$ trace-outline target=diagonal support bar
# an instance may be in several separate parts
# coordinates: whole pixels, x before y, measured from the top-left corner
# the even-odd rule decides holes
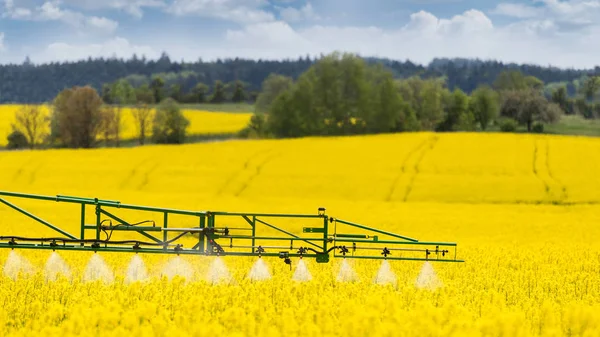
[[[365,226],[347,221],[338,219],[333,219],[337,222],[344,224],[362,229],[371,231],[382,234],[387,235],[398,238],[413,242],[419,242],[417,241],[419,240],[408,237],[399,235],[394,233],[388,232],[381,230]]]
[[[72,239],[77,239],[76,237],[64,231],[59,228],[40,218],[11,203],[1,198],[0,197],[0,202],[21,213],[30,218],[35,220],[40,223],[69,238]]]
[[[101,213],[113,219],[114,220],[118,221],[123,224],[131,226],[128,222],[123,220],[116,216],[102,209],[100,209],[100,213]],[[158,243],[162,243],[162,241],[153,236],[142,231],[137,232],[152,240]]]
[[[286,234],[295,238],[300,238],[300,237],[292,233],[286,231],[268,223],[257,218],[255,220],[271,228]],[[323,248],[318,245],[312,242],[303,239],[301,240],[312,245],[320,249],[324,249]],[[282,240],[286,240],[284,239],[282,238]]]

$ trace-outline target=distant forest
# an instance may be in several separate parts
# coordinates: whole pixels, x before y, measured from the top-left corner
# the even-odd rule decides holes
[[[244,99],[253,102],[261,90],[262,83],[270,74],[275,73],[296,79],[321,58],[301,57],[297,59],[276,61],[239,59],[226,59],[210,62],[198,61],[193,63],[173,61],[164,53],[158,60],[151,60],[134,56],[128,60],[113,58],[106,59],[102,58],[82,60],[75,62],[52,63],[37,65],[33,64],[27,59],[21,64],[0,65],[0,103],[39,103],[48,102],[55,98],[58,93],[67,88],[89,85],[101,93],[104,85],[124,78],[134,86],[151,83],[154,78],[161,77],[167,89],[176,84],[182,92],[190,92],[200,83],[211,87],[216,83],[242,83],[247,94]],[[518,70],[525,75],[535,77],[544,82],[548,89],[548,93],[557,86],[565,86],[570,97],[578,92],[579,80],[583,77],[600,74],[600,66],[593,69],[562,69],[550,67],[465,59],[435,59],[426,66],[407,61],[373,58],[364,58],[369,63],[382,63],[398,80],[416,76],[423,78],[445,78],[448,89],[453,90],[457,88],[469,94],[478,87],[485,84],[492,85],[499,74],[507,70]]]

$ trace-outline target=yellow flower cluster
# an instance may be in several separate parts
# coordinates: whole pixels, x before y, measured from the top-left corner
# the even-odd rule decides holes
[[[190,120],[190,125],[188,129],[188,134],[192,135],[196,135],[200,134],[204,135],[211,134],[232,133],[237,132],[244,128],[248,123],[252,113],[238,113],[216,112],[197,110],[183,109],[184,116]],[[0,105],[0,146],[6,145],[7,141],[7,137],[12,131],[11,125],[16,122],[14,116],[21,106],[17,105]],[[123,108],[121,139],[126,140],[135,139],[138,135],[138,131],[131,108]],[[50,109],[44,104],[41,109],[48,115]],[[49,132],[49,129],[44,132]]]
[[[292,270],[279,259],[263,257],[267,271],[258,269],[257,258],[189,256],[166,256],[137,254],[0,250],[0,264],[4,267],[0,280],[0,335],[97,336],[461,336],[600,336],[600,174],[600,140],[595,138],[496,134],[451,134],[409,133],[396,135],[244,141],[118,149],[0,152],[0,190],[51,195],[60,194],[118,200],[125,203],[198,210],[315,213],[318,207],[327,207],[327,214],[427,241],[458,242],[458,257],[467,261],[459,264],[331,259],[329,264],[318,264],[314,259],[292,260]],[[16,204],[73,233],[78,233],[78,207],[61,203],[9,199]],[[0,235],[43,236],[51,232],[3,205],[0,209]],[[384,286],[373,281],[383,270],[394,281]],[[341,282],[339,275],[350,270],[359,278],[353,282]],[[305,265],[311,277],[296,277]],[[268,274],[272,277],[256,282],[256,273]],[[174,226],[192,226],[174,219]]]

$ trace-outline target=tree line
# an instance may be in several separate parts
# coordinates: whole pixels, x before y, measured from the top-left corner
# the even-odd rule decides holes
[[[175,91],[173,85],[178,84],[187,96],[181,97],[180,101],[195,100],[198,96],[191,95],[192,91],[200,83],[215,87],[218,80],[224,85],[233,83],[230,89],[234,90],[236,81],[242,83],[247,93],[247,100],[253,101],[261,90],[262,83],[270,74],[275,73],[296,79],[316,62],[325,57],[300,57],[296,59],[278,60],[219,59],[215,61],[177,62],[171,60],[165,52],[156,61],[134,55],[129,60],[114,58],[91,58],[74,62],[55,62],[43,64],[33,64],[27,59],[21,64],[10,64],[0,65],[0,103],[42,103],[51,101],[58,93],[67,88],[88,85],[99,92],[103,92],[103,85],[125,79],[135,88],[145,84],[149,85],[158,77],[165,82],[164,90]],[[390,71],[395,79],[404,79],[415,76],[423,78],[446,78],[446,85],[452,92],[456,87],[469,94],[480,86],[486,84],[491,86],[498,75],[507,70],[517,70],[527,76],[534,76],[548,85],[564,85],[569,96],[576,94],[583,77],[593,74],[600,74],[600,66],[593,69],[562,69],[533,65],[462,59],[435,59],[427,65],[422,65],[411,62],[377,58],[363,58],[369,64],[381,64]]]
[[[169,97],[162,99],[155,109],[153,94],[147,90],[135,90],[124,82],[119,82],[112,86],[111,97],[114,104],[105,104],[96,90],[90,86],[76,87],[63,90],[54,98],[49,106],[51,113],[45,114],[41,105],[24,105],[16,113],[11,132],[8,137],[8,149],[28,148],[33,149],[45,147],[62,148],[91,148],[103,145],[120,147],[124,104],[132,104],[132,114],[135,121],[138,144],[143,145],[149,140],[157,144],[182,144],[185,140],[190,122],[183,114],[177,102]]]
[[[482,84],[469,94],[458,88],[450,89],[445,77],[422,78],[416,75],[405,79],[395,79],[392,71],[381,64],[371,64],[353,54],[334,53],[319,60],[297,79],[277,74],[270,75],[264,82],[256,103],[256,112],[242,135],[249,137],[275,137],[280,138],[319,135],[340,135],[382,133],[425,130],[430,131],[467,131],[486,130],[493,125],[504,131],[515,131],[518,125],[523,125],[528,131],[543,132],[544,124],[557,122],[562,114],[576,113],[593,116],[600,116],[600,76],[588,77],[579,96],[569,98],[564,86],[555,88],[550,98],[546,97],[544,82],[535,76],[526,75],[517,70],[508,70],[500,73],[490,85]]]

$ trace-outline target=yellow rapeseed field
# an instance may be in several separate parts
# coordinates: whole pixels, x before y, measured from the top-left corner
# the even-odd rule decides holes
[[[397,280],[388,286],[372,283],[382,261],[352,260],[351,265],[359,277],[356,282],[337,282],[341,258],[324,265],[305,258],[312,280],[303,283],[292,280],[293,271],[278,258],[263,258],[273,278],[262,281],[250,281],[248,274],[257,259],[240,257],[156,256],[108,253],[25,251],[0,251],[4,272],[0,279],[0,335],[8,336],[344,336],[600,336],[600,149],[600,138],[500,134],[454,134],[408,133],[395,135],[243,141],[118,149],[0,152],[0,190],[51,195],[61,194],[117,200],[126,203],[198,210],[315,213],[318,207],[326,207],[328,214],[424,240],[457,242],[460,264],[431,264],[438,280],[435,288],[417,283],[420,273],[430,267],[420,262],[389,262]],[[9,199],[78,235],[78,207],[69,204]],[[46,230],[3,205],[0,209],[0,235],[47,236]],[[213,263],[224,262],[232,275],[228,282],[213,284],[207,279]],[[127,267],[144,262],[149,276],[146,282],[128,282]],[[102,265],[100,258],[109,266],[102,281],[86,281],[88,265]],[[63,262],[70,268],[56,281],[46,280]],[[298,259],[293,259],[293,270],[298,266]],[[55,268],[45,269],[49,261]]]
[[[213,112],[198,110],[183,109],[183,113],[190,121],[190,125],[188,129],[188,134],[192,135],[196,135],[200,134],[205,135],[210,134],[233,133],[239,131],[245,127],[250,119],[252,113],[239,113]],[[14,115],[21,106],[17,105],[0,105],[0,146],[6,145],[8,136],[12,130],[11,125],[15,122]],[[138,132],[132,112],[130,108],[123,108],[121,139],[128,140],[137,138]],[[43,104],[42,109],[47,115],[49,112],[49,107]]]

